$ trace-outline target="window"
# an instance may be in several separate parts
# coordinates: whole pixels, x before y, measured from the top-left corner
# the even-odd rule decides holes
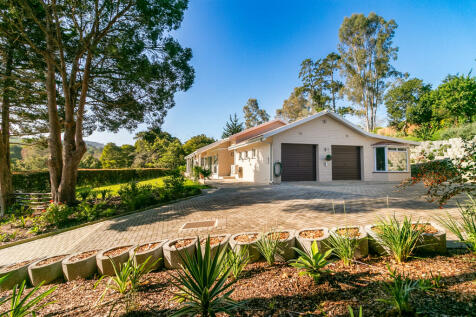
[[[252,149],[252,158],[256,158],[256,149]]]
[[[380,172],[404,172],[408,171],[408,154],[406,148],[388,147],[375,147],[375,171]]]
[[[244,151],[246,152],[242,152],[244,153],[244,157],[245,159],[248,158],[248,151]]]
[[[239,159],[242,160],[243,158],[243,152],[239,152]]]

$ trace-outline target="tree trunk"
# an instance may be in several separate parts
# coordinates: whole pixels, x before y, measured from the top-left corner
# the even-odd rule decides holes
[[[11,78],[12,73],[13,55],[13,47],[10,46],[6,53],[5,78],[3,90],[2,110],[0,138],[0,216],[3,216],[8,208],[12,200],[13,189],[12,180],[10,156],[9,129],[10,128],[9,121],[9,115],[11,87],[13,86],[13,82]]]

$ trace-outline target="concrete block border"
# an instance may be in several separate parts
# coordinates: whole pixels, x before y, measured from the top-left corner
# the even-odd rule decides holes
[[[438,231],[435,233],[423,233],[421,238],[416,247],[415,252],[425,254],[447,254],[446,239],[446,233],[444,229],[436,223],[429,221],[418,222],[421,225],[430,225]],[[415,225],[417,222],[414,222]]]
[[[0,277],[10,274],[9,278],[0,285],[0,290],[3,291],[10,290],[17,284],[21,284],[25,279],[29,283],[28,266],[37,260],[29,260],[16,264],[10,265],[1,269],[0,272]]]
[[[57,255],[50,257],[41,259],[29,265],[28,272],[32,285],[36,286],[43,282],[46,284],[50,283],[60,278],[63,278],[62,261],[69,255]],[[43,261],[53,261],[46,264],[42,264]]]
[[[295,252],[294,248],[296,244],[296,232],[293,230],[272,230],[274,231],[267,232],[266,235],[269,235],[283,233],[288,233],[288,237],[285,239],[281,239],[280,242],[282,243],[281,248],[281,250],[278,250],[278,254],[276,254],[276,260],[279,262],[285,262],[294,258],[295,256]]]
[[[313,241],[317,241],[316,242],[318,246],[319,252],[323,253],[330,249],[327,244],[327,240],[329,237],[329,232],[328,228],[322,227],[312,227],[306,228],[300,230],[296,232],[296,238],[298,247],[302,250],[309,254],[311,253],[311,248]],[[304,231],[322,231],[323,235],[321,237],[313,239],[310,238],[306,238],[301,235]]]
[[[129,252],[135,245],[125,245],[123,246],[118,246],[103,250],[99,252],[96,256],[96,261],[98,270],[100,274],[104,275],[115,276],[114,265],[118,271],[123,263],[127,262],[129,258]],[[110,257],[104,254],[121,248],[124,248],[124,250],[118,254],[114,255]]]
[[[381,240],[378,235],[373,229],[375,227],[379,225],[375,224],[370,224],[365,226],[364,227],[364,231],[365,230],[368,236],[368,242],[369,252],[373,254],[379,255],[383,255],[390,254],[388,250],[382,245]]]
[[[96,257],[99,250],[91,250],[89,251],[79,252],[71,255],[66,258],[62,261],[62,269],[66,280],[69,281],[76,279],[83,278],[87,278],[97,273],[97,268]],[[81,257],[77,260],[75,258],[79,256]],[[82,255],[88,255],[83,258]]]
[[[211,244],[210,247],[210,253],[212,257],[219,251],[217,250],[223,250],[224,248],[228,248],[231,235],[229,234],[217,234],[215,235],[211,235],[208,237],[212,238],[223,237],[222,241],[220,243],[216,244]],[[206,242],[208,236],[200,239],[200,240],[202,251],[203,254],[205,250],[205,240]]]
[[[155,241],[138,245],[129,251],[129,256],[134,258],[137,265],[141,265],[150,257],[147,265],[150,270],[156,270],[162,267],[164,262],[163,249],[164,244],[169,240],[158,240],[160,241]],[[137,249],[143,246],[149,245],[153,245],[158,244],[152,248],[142,252],[137,252]]]
[[[358,245],[355,251],[354,257],[357,259],[366,257],[368,254],[368,236],[363,227],[359,226],[340,226],[338,227],[334,227],[329,230],[329,235],[337,234],[337,230],[342,229],[359,229],[359,237],[357,238],[351,238],[353,239],[357,239],[358,241]]]
[[[191,255],[195,250],[197,241],[197,237],[185,237],[183,238],[179,238],[171,240],[164,244],[163,249],[165,267],[169,269],[179,269],[183,263],[182,258],[185,252]],[[191,242],[184,246],[178,248],[174,247],[177,242],[179,242],[184,240],[191,240]]]
[[[249,263],[257,262],[261,257],[261,255],[256,246],[256,242],[257,242],[260,236],[260,232],[241,232],[243,233],[238,233],[231,236],[229,242],[230,248],[236,252],[239,252],[240,249],[245,246],[248,246]],[[241,242],[236,240],[237,237],[241,236],[245,236],[246,235],[251,236],[255,236],[254,240],[253,240],[249,242]]]

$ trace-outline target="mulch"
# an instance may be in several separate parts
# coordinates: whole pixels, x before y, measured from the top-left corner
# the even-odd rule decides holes
[[[60,256],[56,256],[48,258],[47,258],[37,263],[36,266],[42,266],[47,265],[52,263],[61,261],[62,260],[68,256],[66,255],[58,255]]]
[[[131,248],[131,246],[123,246],[121,247],[117,247],[109,250],[103,253],[103,256],[109,257],[113,257],[121,254],[125,252]]]
[[[389,258],[368,257],[348,267],[344,266],[341,261],[335,261],[326,266],[331,272],[323,275],[317,284],[308,276],[299,276],[298,270],[283,263],[271,267],[263,262],[254,263],[247,266],[242,276],[236,283],[232,298],[241,303],[241,308],[238,312],[238,316],[348,316],[348,304],[356,311],[362,306],[364,316],[394,316],[389,304],[376,300],[386,297],[382,284],[389,280],[387,264],[414,279],[440,276],[441,287],[426,291],[416,291],[412,297],[412,304],[420,316],[473,316],[476,309],[476,255],[453,251],[451,255],[425,258],[416,258],[399,266]],[[91,280],[79,280],[58,284],[58,288],[49,299],[57,302],[41,310],[41,316],[104,316],[108,314],[111,305],[95,305],[104,289],[108,279],[101,281],[98,287],[94,289],[95,280]],[[175,271],[160,271],[148,274],[136,297],[136,312],[126,316],[168,316],[179,306],[172,299],[177,289],[172,285],[170,276]],[[119,295],[111,293],[106,296],[105,303],[119,297]],[[116,306],[117,316],[121,316],[123,306]],[[42,286],[43,291],[52,286]],[[8,293],[0,293],[0,297]]]
[[[70,258],[69,261],[70,263],[82,260],[90,257],[98,253],[100,251],[98,250],[92,250],[90,251],[86,251],[76,255]]]

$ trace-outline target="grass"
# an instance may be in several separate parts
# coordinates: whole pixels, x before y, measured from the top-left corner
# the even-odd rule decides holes
[[[126,184],[128,183],[122,183],[120,184],[109,185],[92,188],[93,191],[109,190],[111,195],[118,195],[118,192],[121,186]],[[163,187],[164,185],[164,181],[163,181],[165,177],[158,177],[160,178],[149,179],[151,180],[140,181],[139,180],[138,185],[151,185],[154,187]],[[207,186],[205,185],[201,185],[189,179],[186,179],[184,185],[187,187],[192,187],[207,188]],[[79,191],[82,188],[78,188]]]

